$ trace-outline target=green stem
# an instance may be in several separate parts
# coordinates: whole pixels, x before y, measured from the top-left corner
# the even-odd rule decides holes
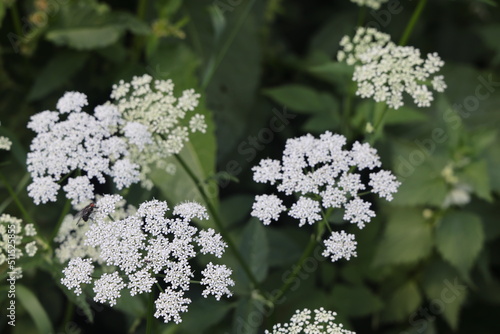
[[[29,173],[25,173],[25,174],[21,180],[19,182],[15,190],[16,196],[21,190],[25,189],[27,184],[31,178],[30,174]],[[2,203],[0,206],[0,212],[3,212],[8,205],[13,201],[13,198],[11,197],[7,197]]]
[[[350,115],[352,106],[353,94],[355,87],[355,83],[351,80],[349,85],[348,92],[348,93],[344,100],[343,107],[343,121],[344,127],[343,132],[348,140],[350,139]]]
[[[14,28],[16,32],[17,35],[22,36],[23,36],[22,26],[18,10],[16,4],[19,2],[14,2],[11,7],[11,18],[13,22]]]
[[[412,15],[412,16],[409,21],[399,42],[399,45],[404,46],[407,42],[415,25],[419,18],[426,4],[427,0],[420,0]]]
[[[67,199],[59,217],[58,221],[55,228],[52,233],[49,241],[53,244],[54,242],[54,238],[55,238],[64,219],[67,214],[68,214],[71,207],[71,200]]]
[[[154,319],[154,290],[152,290],[149,294],[148,307],[147,314],[146,333],[146,334],[150,334],[154,332],[152,330]]]
[[[139,35],[134,35],[133,48],[132,58],[135,61],[139,60],[142,51],[143,45],[144,37]],[[147,4],[147,0],[139,0],[138,5],[137,3],[136,15],[139,20],[143,21],[145,20]]]
[[[0,171],[0,178],[4,184],[7,190],[16,204],[24,218],[25,221],[32,224],[36,225],[35,221],[33,220],[26,210],[11,186],[10,185],[4,175]]]
[[[34,225],[37,229],[39,232],[39,230],[36,223],[31,217],[28,213],[19,199],[16,193],[7,181],[4,175],[0,171],[0,178],[4,184],[7,190],[16,204],[18,208],[23,216],[25,221]],[[51,249],[51,248],[50,244],[39,234],[34,238],[46,249]]]
[[[373,131],[369,141],[370,145],[373,145],[378,138],[382,128],[383,128],[383,123],[388,112],[389,108],[384,104],[378,104],[383,108],[381,112],[375,112],[376,115],[379,115],[377,120],[374,123]]]
[[[287,278],[282,286],[279,290],[277,294],[272,297],[271,301],[274,306],[278,300],[286,293],[294,281],[301,269],[306,259],[308,259],[313,251],[316,245],[317,241],[317,237],[315,233],[313,233],[310,238],[309,242],[303,254],[294,267],[292,272]]]
[[[174,155],[177,160],[188,174],[195,184],[198,190],[203,198],[214,221],[217,226],[220,233],[223,238],[227,243],[229,248],[233,253],[247,275],[250,280],[256,288],[259,288],[259,284],[257,280],[250,269],[236,246],[232,240],[229,236],[215,208],[210,200],[206,194],[204,189],[200,182],[194,173],[180,156],[178,154]]]
[[[216,70],[222,61],[226,54],[233,41],[243,25],[247,18],[256,0],[251,0],[245,8],[243,12],[238,19],[234,28],[232,29],[230,34],[221,48],[219,53],[209,62],[206,70],[203,76],[201,84],[202,89],[206,89]]]
[[[67,305],[63,321],[61,327],[61,329],[65,329],[71,320],[73,316],[75,306],[67,297]]]
[[[358,13],[358,19],[357,26],[359,27],[363,26],[365,20],[366,14],[366,8],[365,6],[361,6]]]

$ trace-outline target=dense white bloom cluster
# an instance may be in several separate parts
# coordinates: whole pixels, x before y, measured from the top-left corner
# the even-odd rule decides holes
[[[367,191],[371,186],[371,192],[392,201],[392,194],[396,192],[400,184],[390,171],[382,170],[374,172],[382,165],[376,150],[366,143],[355,142],[350,150],[342,149],[346,142],[346,137],[340,135],[327,132],[316,138],[309,134],[304,136],[287,140],[282,160],[263,159],[258,166],[253,167],[255,182],[276,184],[276,190],[287,195],[293,195],[298,198],[288,210],[288,215],[299,220],[299,226],[306,224],[313,224],[321,220],[324,209],[344,209],[344,219],[362,228],[376,215],[370,208],[371,203],[361,199],[360,194]],[[266,225],[273,220],[278,220],[281,213],[287,210],[281,199],[275,194],[268,195],[257,195],[253,205],[251,215],[258,218]],[[341,257],[349,258],[356,255],[355,248],[356,244],[352,235],[334,234],[326,243],[327,249],[324,256],[331,256],[334,261]],[[361,171],[370,178],[367,186],[362,180]]]
[[[426,60],[422,59],[419,50],[410,46],[399,46],[392,42],[388,34],[382,33],[373,28],[367,28],[359,27],[352,39],[348,36],[344,36],[340,42],[341,49],[336,56],[339,61],[344,61],[349,65],[355,65],[353,80],[358,83],[357,95],[363,98],[372,98],[377,102],[384,102],[393,109],[397,109],[403,105],[403,92],[409,94],[413,99],[416,105],[420,107],[428,107],[433,100],[433,95],[428,86],[441,93],[447,88],[442,75],[431,76],[438,72],[444,63],[436,53],[428,54]]]
[[[55,250],[55,255],[59,262],[63,263],[74,258],[89,258],[94,261],[101,262],[99,258],[99,252],[93,247],[83,244],[86,237],[85,235],[89,228],[89,224],[76,224],[77,219],[72,215],[66,215],[62,222],[54,241],[59,243],[59,247]]]
[[[133,143],[127,142],[118,132],[118,126],[124,122],[120,117],[117,107],[108,104],[95,108],[93,116],[82,111],[87,104],[87,99],[84,94],[75,92],[67,92],[57,103],[58,112],[54,111],[44,111],[31,117],[28,127],[37,133],[31,144],[27,159],[28,171],[32,174],[33,181],[28,187],[29,194],[37,204],[56,200],[57,193],[61,187],[57,182],[64,177],[71,174],[76,170],[83,172],[83,176],[68,177],[67,184],[62,188],[66,193],[67,198],[72,199],[72,204],[76,205],[94,198],[94,187],[90,180],[95,178],[100,184],[105,182],[105,175],[111,176],[119,189],[126,187],[139,181],[139,165],[131,162],[128,156]]]
[[[326,247],[322,254],[322,255],[326,257],[330,256],[332,263],[342,258],[348,260],[353,256],[357,256],[356,247],[357,243],[354,239],[354,234],[346,234],[344,230],[340,232],[333,232],[331,236],[324,242]]]
[[[185,90],[179,98],[173,96],[174,85],[171,81],[153,80],[151,76],[145,75],[141,77],[134,77],[130,83],[121,82],[113,87],[110,101],[95,108],[93,114],[88,114],[83,110],[88,104],[86,95],[78,92],[67,92],[57,103],[57,111],[43,111],[31,117],[28,127],[37,133],[31,144],[27,160],[28,169],[34,181],[28,186],[28,192],[36,204],[54,201],[61,186],[58,182],[67,177],[67,184],[62,188],[74,206],[94,198],[94,179],[100,183],[105,183],[105,176],[110,176],[118,189],[126,188],[139,181],[149,190],[153,185],[147,176],[153,162],[159,167],[165,166],[164,158],[180,152],[184,145],[189,139],[189,132],[205,132],[207,128],[204,115],[196,114],[189,118],[185,115],[196,108],[200,95],[195,93],[193,89]]]
[[[35,255],[38,249],[37,243],[34,239],[37,233],[33,224],[27,224],[23,226],[21,219],[3,213],[0,217],[0,266],[7,262],[8,264],[8,272],[13,273],[16,279],[22,278],[22,271],[21,267],[15,267],[8,262],[10,260],[17,260],[24,255],[23,248],[27,256],[32,257]]]
[[[117,195],[106,195],[96,202],[95,211],[82,240],[80,231],[78,236],[69,237],[63,230],[57,240],[65,240],[56,253],[60,259],[66,259],[68,254],[84,254],[72,259],[65,270],[62,283],[77,293],[81,292],[81,284],[90,284],[89,274],[93,269],[92,262],[98,262],[112,267],[114,271],[104,274],[94,282],[95,301],[103,303],[107,302],[112,306],[117,302],[122,290],[126,289],[133,295],[151,292],[153,285],[162,286],[160,295],[156,301],[156,317],[163,317],[166,322],[173,320],[177,323],[181,321],[180,312],[187,312],[187,306],[191,301],[188,296],[192,277],[194,273],[189,261],[200,253],[221,256],[227,246],[219,235],[212,229],[200,230],[189,222],[193,219],[209,219],[205,208],[199,203],[187,202],[174,206],[172,219],[164,216],[170,210],[166,202],[153,200],[142,203],[137,210],[128,209],[125,213],[123,197]],[[232,296],[229,287],[234,285],[234,281],[230,278],[232,271],[224,265],[215,265],[210,262],[201,273],[201,285],[205,286],[201,296],[214,295],[218,301],[223,295]],[[80,245],[78,252],[75,242],[83,243],[87,247],[94,248],[92,252]],[[64,223],[62,229],[67,230]],[[70,248],[71,243],[75,248]]]
[[[390,0],[351,0],[351,2],[355,3],[359,6],[364,6],[377,10],[381,7],[382,4],[387,2]]]
[[[5,150],[9,151],[11,147],[12,143],[10,139],[4,136],[0,136],[0,148],[1,150]]]
[[[123,117],[129,124],[130,131],[135,133],[129,135],[125,131],[125,135],[139,147],[144,147],[144,150],[133,150],[131,153],[133,157],[132,161],[141,164],[141,174],[147,173],[149,165],[153,163],[158,164],[166,158],[181,151],[184,145],[189,139],[189,131],[205,133],[207,128],[204,115],[191,112],[198,106],[200,95],[192,89],[184,90],[179,98],[174,96],[174,83],[170,80],[155,80],[148,74],[138,77],[134,77],[131,82],[120,81],[119,84],[113,86],[111,97]],[[140,176],[144,186],[152,186],[145,177]],[[150,137],[145,140],[141,133],[151,133]]]
[[[333,322],[337,314],[334,312],[326,310],[323,308],[313,310],[315,311],[313,316],[310,309],[297,310],[295,314],[291,318],[289,323],[274,325],[272,331],[265,330],[265,334],[286,334],[315,333],[338,334],[356,334],[354,332],[344,329],[342,324],[337,324]]]

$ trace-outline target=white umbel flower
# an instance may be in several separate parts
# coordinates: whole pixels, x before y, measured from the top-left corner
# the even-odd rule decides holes
[[[81,109],[87,105],[87,98],[84,94],[75,92],[68,92],[57,103],[58,112],[52,111],[44,111],[31,117],[28,127],[38,133],[31,143],[27,159],[27,167],[33,178],[33,182],[28,188],[30,197],[38,204],[56,200],[56,196],[60,186],[56,182],[64,178],[68,178],[68,184],[62,188],[66,193],[67,198],[72,199],[72,204],[77,205],[83,202],[94,199],[93,179],[100,183],[105,183],[105,175],[113,177],[119,189],[139,181],[138,165],[123,158],[133,151],[141,151],[148,136],[144,127],[140,133],[142,141],[137,140],[137,134],[130,130],[134,125],[128,127],[124,119],[119,113],[117,108],[108,104],[96,107],[92,116]],[[124,139],[121,127],[125,127],[130,138],[128,144]],[[74,177],[75,172],[82,175]]]
[[[321,210],[319,202],[316,201],[309,198],[304,197],[300,197],[298,201],[292,205],[288,214],[292,217],[300,220],[299,226],[303,226],[306,222],[311,225],[322,219],[320,214]]]
[[[434,74],[438,72],[444,64],[440,57],[435,53],[428,54],[425,60],[420,57],[420,50],[410,46],[399,46],[390,41],[390,36],[380,32],[373,28],[367,28],[359,27],[352,39],[348,36],[344,36],[340,42],[341,49],[336,56],[339,61],[344,61],[349,65],[354,66],[353,80],[358,83],[357,95],[363,98],[372,98],[377,102],[384,102],[393,109],[397,109],[403,105],[403,92],[409,94],[413,99],[416,105],[420,107],[429,107],[434,98],[432,93],[428,88],[432,88],[438,92],[443,92],[446,87],[443,76]]]
[[[278,220],[279,216],[282,211],[286,210],[286,208],[283,204],[283,202],[278,196],[271,194],[273,195],[257,195],[255,198],[255,202],[253,203],[251,215],[261,220],[265,225],[269,225],[272,220]]]
[[[69,289],[74,289],[75,294],[78,295],[82,294],[81,284],[91,284],[91,276],[94,270],[94,266],[92,264],[90,259],[83,259],[78,257],[72,259],[69,263],[67,267],[63,270],[64,278],[61,279],[61,283]]]
[[[227,245],[222,239],[221,235],[216,233],[214,229],[209,228],[207,230],[199,232],[199,236],[195,239],[201,248],[200,251],[203,254],[212,254],[220,259]]]
[[[72,205],[77,205],[86,201],[90,200],[94,198],[94,185],[90,183],[88,177],[81,176],[77,176],[77,177],[69,179],[67,185],[64,186],[63,189],[66,193],[68,199],[72,199]]]
[[[67,277],[65,282],[68,287],[78,292],[80,282],[90,283],[89,278],[81,274],[76,278],[70,276],[77,264],[82,267],[82,261],[90,268],[92,261],[113,268],[113,272],[104,274],[94,282],[95,301],[115,305],[123,290],[128,290],[131,295],[146,293],[153,293],[152,289],[161,277],[163,291],[155,303],[157,308],[155,316],[164,318],[165,322],[173,321],[177,323],[181,322],[180,313],[187,311],[187,305],[192,301],[183,294],[190,291],[196,273],[189,262],[199,254],[212,254],[220,258],[227,246],[219,234],[212,229],[202,230],[192,223],[191,219],[209,219],[206,208],[195,202],[184,202],[170,209],[166,202],[155,200],[147,201],[141,204],[138,210],[131,208],[124,210],[125,203],[120,195],[106,195],[96,202],[92,221],[85,225],[86,230],[84,240],[79,239],[79,247],[73,242],[82,232],[70,230],[65,221],[57,238],[62,244],[56,251],[59,257],[67,256],[72,253],[90,257],[84,260],[71,260],[65,271]],[[232,296],[229,288],[235,284],[230,277],[232,272],[229,268],[209,263],[196,280],[205,287],[201,296],[214,295],[217,300],[224,296]],[[173,217],[166,217],[170,212]]]
[[[375,216],[375,212],[369,209],[371,205],[371,203],[364,201],[359,198],[355,198],[348,202],[345,206],[345,210],[344,219],[349,221],[352,223],[356,223],[361,230],[364,227],[366,223],[370,222],[371,218]]]
[[[121,291],[125,286],[123,279],[119,275],[117,271],[112,273],[104,273],[99,279],[95,281],[94,286],[94,290],[95,294],[94,301],[102,303],[109,302],[110,306],[115,306],[117,299],[121,296]]]
[[[373,188],[373,192],[386,199],[391,202],[393,198],[393,194],[397,192],[398,188],[401,184],[399,181],[397,181],[395,176],[388,171],[382,170],[377,173],[371,173],[370,178],[369,185]]]
[[[357,257],[356,247],[357,243],[353,234],[348,234],[343,231],[339,232],[333,232],[331,236],[328,239],[324,241],[325,245],[325,249],[322,254],[323,256],[328,257],[330,256],[332,263],[342,258],[344,258],[349,261],[351,257]]]
[[[281,160],[265,159],[253,168],[255,182],[268,183],[276,187],[277,194],[267,195],[256,195],[252,208],[251,215],[257,218],[265,225],[269,225],[273,220],[277,220],[283,211],[288,211],[289,216],[298,220],[300,227],[306,224],[312,225],[320,221],[327,210],[340,209],[344,211],[343,219],[362,228],[375,216],[375,212],[370,209],[371,203],[363,200],[359,197],[371,192],[390,201],[400,184],[390,171],[380,170],[381,162],[376,149],[365,143],[355,142],[350,150],[344,148],[346,137],[326,131],[318,138],[308,135],[287,140]],[[324,256],[331,256],[332,261],[355,256],[355,242],[350,235],[334,234],[326,241],[327,249]],[[288,209],[284,204],[283,198],[278,195],[294,196],[295,202]],[[368,175],[370,181],[366,184],[364,175]]]
[[[137,294],[144,293],[148,292],[149,294],[152,290],[152,286],[157,282],[157,279],[150,274],[147,270],[143,269],[129,275],[129,282],[127,286],[130,290],[130,294],[133,296]]]
[[[154,315],[157,318],[163,317],[166,324],[167,323],[172,320],[176,323],[180,323],[182,321],[180,315],[181,312],[186,312],[188,309],[187,305],[191,303],[191,300],[188,298],[183,298],[185,292],[181,291],[175,291],[170,288],[166,288],[164,292],[160,293],[159,297],[155,302],[156,309],[157,309]]]
[[[233,286],[236,284],[234,282],[230,277],[233,271],[224,265],[217,265],[210,262],[202,272],[203,278],[201,284],[206,286],[202,294],[205,298],[209,295],[214,295],[217,301],[224,295],[230,297],[232,294],[228,288],[229,286]]]
[[[355,334],[355,332],[343,329],[343,325],[334,323],[337,314],[334,312],[323,309],[325,308],[314,309],[314,316],[310,309],[297,310],[291,318],[289,323],[279,324],[274,325],[272,331],[265,330],[265,334],[298,334],[302,333],[306,334],[310,333],[343,334]]]
[[[145,150],[135,150],[131,152],[131,160],[141,165],[141,170],[149,165],[157,163],[172,155],[180,152],[189,139],[189,131],[205,133],[207,129],[205,116],[194,112],[199,103],[200,95],[192,89],[184,90],[178,98],[174,96],[174,83],[170,80],[154,80],[149,74],[133,77],[130,83],[122,81],[115,85],[111,94],[112,103],[117,107],[125,121],[143,125],[144,129],[139,129],[136,124],[133,129],[128,129],[126,136],[140,145],[145,145]],[[150,184],[145,176],[141,176],[141,181],[145,187]],[[140,139],[140,133],[146,131],[151,136]]]
[[[390,0],[352,0],[350,1],[360,6],[365,6],[375,10],[378,10],[381,6],[383,4],[389,1]]]

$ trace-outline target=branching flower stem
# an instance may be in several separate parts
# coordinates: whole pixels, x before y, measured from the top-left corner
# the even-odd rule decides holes
[[[310,239],[301,257],[293,267],[293,271],[287,278],[281,287],[278,291],[278,293],[273,296],[271,300],[274,307],[276,304],[285,294],[290,288],[295,279],[299,273],[301,271],[305,261],[310,257],[318,241],[318,233],[319,227],[323,224],[316,224],[316,232],[310,235]]]
[[[427,0],[420,0],[407,25],[401,38],[398,45],[402,46],[406,45],[407,42],[411,34],[416,23],[420,17],[423,10],[427,2]]]
[[[208,197],[203,187],[201,182],[190,168],[186,163],[178,154],[174,155],[176,159],[188,174],[195,184],[197,188],[204,200],[210,213],[210,214],[218,228],[219,232],[233,253],[237,260],[240,264],[255,288],[259,289],[260,285],[249,267],[244,259],[233,241],[228,234],[223,223],[222,222],[215,207]]]
[[[8,182],[4,175],[0,171],[0,178],[3,183],[4,183],[5,187],[11,196],[26,221],[27,222],[34,225],[36,227],[37,227],[36,223],[29,214],[19,199],[16,193]],[[47,249],[51,250],[51,246],[50,245],[43,237],[38,234],[35,236],[35,240],[41,244],[45,249]],[[38,228],[36,229],[39,230]]]

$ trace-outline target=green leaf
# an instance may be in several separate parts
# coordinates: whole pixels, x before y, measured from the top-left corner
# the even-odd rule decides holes
[[[78,27],[70,27],[59,29],[54,29],[48,32],[46,36],[47,39],[57,45],[62,46],[67,46],[79,50],[87,50],[106,47],[116,42],[124,31],[116,26],[103,26],[99,27],[83,26]]]
[[[297,242],[290,237],[281,229],[278,231],[271,228],[266,229],[269,242],[269,254],[273,254],[268,258],[269,266],[288,267],[293,264],[299,259],[301,254],[303,250],[297,245]]]
[[[132,296],[128,293],[122,293],[116,304],[114,308],[120,311],[133,317],[140,317],[146,313],[146,304],[143,299],[143,295],[138,295]]]
[[[4,17],[5,17],[6,9],[6,4],[4,2],[0,2],[0,27],[2,26]]]
[[[461,172],[459,178],[464,180],[467,184],[471,185],[473,189],[475,194],[479,197],[490,202],[492,202],[491,190],[488,172],[488,167],[485,160],[481,160],[468,164]]]
[[[475,214],[468,212],[461,211],[459,212],[452,212],[445,215],[440,222],[436,229],[435,240],[437,249],[444,259],[448,261],[462,274],[464,278],[468,278],[470,269],[473,267],[474,262],[483,246],[484,240],[485,239],[482,224],[480,218]]]
[[[23,285],[17,284],[16,287],[16,297],[24,307],[30,315],[34,321],[39,333],[54,333],[53,328],[49,317],[47,313],[41,304],[36,296],[33,292]]]
[[[328,62],[321,65],[313,66],[309,68],[309,72],[313,75],[321,79],[333,84],[338,88],[340,92],[344,93],[348,93],[349,91],[354,89],[355,85],[352,81],[354,67],[348,65],[344,63],[334,62]]]
[[[244,228],[242,238],[239,249],[250,269],[259,282],[263,281],[267,275],[269,264],[268,260],[269,250],[269,245],[266,231],[262,223],[255,218],[252,218]],[[246,277],[246,275],[243,271],[240,275]]]
[[[433,245],[432,228],[424,219],[420,209],[403,208],[399,209],[393,208],[381,240],[377,248],[374,260],[374,265],[401,264],[407,264],[414,263],[429,256]]]
[[[224,221],[232,223],[232,224],[240,222],[244,219],[247,218],[253,203],[255,197],[248,195],[236,195],[225,198],[221,203],[221,215]]]
[[[381,310],[383,306],[383,302],[367,288],[363,286],[352,286],[338,284],[334,285],[330,298],[333,300],[333,305],[336,311],[344,316],[357,317],[368,315]]]
[[[210,327],[221,321],[228,312],[232,309],[232,305],[226,302],[213,299],[200,298],[200,299],[193,301],[189,306],[189,311],[183,316],[183,320],[179,327],[180,331],[186,333],[208,333]]]
[[[500,172],[498,168],[500,165],[500,140],[497,140],[496,143],[489,148],[486,153],[486,157],[488,168],[488,174],[490,178],[490,183],[491,187],[495,192],[500,193]]]
[[[410,155],[402,155],[397,156],[394,170],[396,175],[402,183],[398,191],[394,196],[393,204],[404,206],[423,205],[430,205],[441,206],[446,196],[448,189],[447,185],[440,174],[442,166],[434,166],[430,164],[421,162],[428,158],[422,150],[416,148],[408,153]],[[435,156],[432,162],[437,162]],[[418,160],[420,164],[413,163]]]
[[[214,207],[218,208],[218,186],[212,177],[215,173],[216,146],[214,125],[211,112],[205,106],[205,101],[203,96],[195,112],[204,115],[207,126],[207,133],[190,133],[190,140],[186,144],[179,155],[196,176],[198,184],[202,186]],[[198,62],[190,49],[184,45],[177,46],[163,45],[151,56],[148,68],[152,76],[159,79],[170,78],[176,85],[175,90],[178,95],[182,89],[192,88],[196,90],[197,82],[195,74]],[[167,161],[176,165],[176,174],[172,176],[163,171],[155,170],[151,175],[152,180],[166,198],[175,204],[188,200],[195,200],[206,206],[206,203],[195,182],[183,168],[175,158],[171,158]],[[214,227],[213,222],[201,222],[201,226],[208,227]]]
[[[298,112],[313,113],[324,111],[325,107],[321,101],[320,92],[317,91],[306,86],[296,84],[292,84],[264,90],[264,94],[268,96],[278,103]]]
[[[303,131],[315,133],[323,133],[328,130],[338,127],[340,123],[340,114],[339,109],[340,107],[338,102],[333,96],[326,94],[321,94],[320,98],[323,103],[325,109],[322,111],[313,115],[308,119],[302,127]]]
[[[256,334],[263,320],[263,309],[264,307],[260,301],[254,299],[248,298],[241,298],[238,302],[233,320],[233,324],[232,333],[252,334]],[[260,321],[258,320],[260,317]]]
[[[454,331],[458,329],[459,315],[464,302],[467,296],[467,288],[457,277],[457,272],[445,262],[439,261],[435,261],[427,267],[423,276],[422,284],[424,291],[432,306],[438,308],[439,312],[445,319]]]
[[[390,322],[407,321],[410,314],[414,312],[421,303],[422,299],[416,283],[412,281],[408,281],[387,296],[387,304],[385,305],[381,315],[381,320],[385,322]]]
[[[404,106],[395,111],[388,112],[384,119],[384,124],[389,125],[409,123],[418,122],[428,121],[429,117],[416,109],[411,107]]]
[[[476,0],[476,1],[485,3],[494,7],[496,7],[499,5],[493,0]]]
[[[149,29],[145,24],[141,22],[134,16],[128,13],[116,11],[112,12],[105,6],[91,6],[79,3],[72,3],[62,6],[55,20],[47,32],[46,38],[57,45],[61,45],[80,50],[87,50],[101,48],[108,46],[116,42],[127,29],[136,34],[144,34],[148,33]]]
[[[28,95],[27,100],[32,101],[37,100],[62,87],[82,68],[89,55],[86,53],[66,51],[61,52],[56,54],[39,73]]]
[[[253,123],[256,119],[255,99],[262,69],[261,68],[261,42],[258,37],[261,26],[257,23],[257,19],[251,10],[247,16],[247,8],[251,3],[244,3],[234,8],[230,15],[226,15],[226,21],[225,30],[219,38],[215,37],[213,27],[205,6],[200,6],[195,2],[183,1],[183,9],[189,14],[190,20],[186,27],[199,59],[211,60],[204,63],[200,70],[202,74],[202,85],[206,84],[207,103],[217,116],[219,126],[217,130],[219,162],[223,160],[240,142],[249,124]]]

